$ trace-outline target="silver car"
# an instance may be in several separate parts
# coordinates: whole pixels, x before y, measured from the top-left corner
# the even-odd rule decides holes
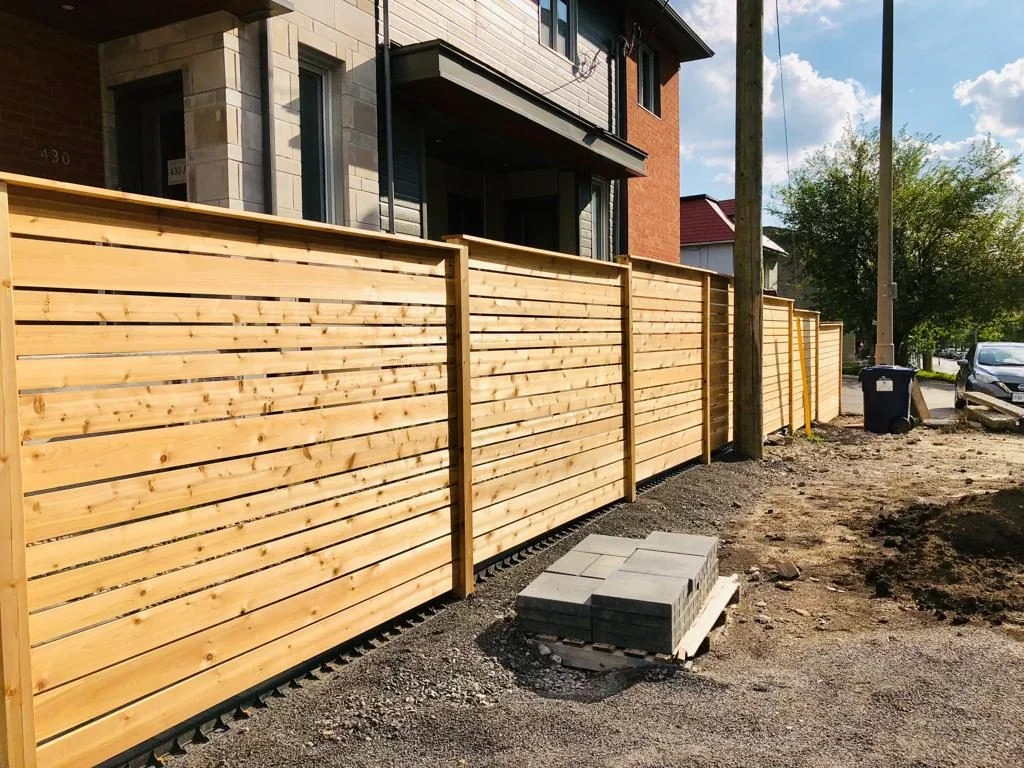
[[[1024,406],[1024,343],[996,342],[985,342],[977,344],[970,349],[966,358],[958,360],[960,369],[956,377],[955,388],[955,407],[962,408],[966,405],[965,393],[969,391],[983,393],[1010,402]]]

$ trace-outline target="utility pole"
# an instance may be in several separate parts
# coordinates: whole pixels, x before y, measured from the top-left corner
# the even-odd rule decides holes
[[[893,191],[892,170],[893,124],[893,14],[894,0],[883,0],[883,27],[881,92],[879,198],[878,226],[877,287],[877,306],[875,362],[880,365],[893,365],[895,360],[893,306],[895,287],[893,280],[893,221],[892,198]]]
[[[736,109],[735,159],[736,197],[734,263],[735,288],[734,305],[734,441],[739,452],[752,459],[762,459],[764,441],[763,422],[762,355],[763,309],[762,199],[763,149],[763,0],[737,0]]]

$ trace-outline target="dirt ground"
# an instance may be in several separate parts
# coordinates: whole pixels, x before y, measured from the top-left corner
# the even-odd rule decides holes
[[[918,430],[905,437],[880,437],[834,426],[821,428],[815,440],[797,438],[770,448],[763,462],[721,462],[685,471],[548,550],[481,584],[476,594],[357,661],[282,697],[169,763],[177,768],[435,766],[506,766],[510,768],[842,766],[923,768],[1024,765],[1024,640],[1021,484],[1024,480],[1024,436]],[[656,529],[719,534],[723,573],[744,573],[744,595],[693,670],[670,673],[585,673],[553,665],[538,656],[515,628],[514,595],[588,532],[642,537]],[[775,581],[773,563],[791,559],[802,571],[796,582]]]

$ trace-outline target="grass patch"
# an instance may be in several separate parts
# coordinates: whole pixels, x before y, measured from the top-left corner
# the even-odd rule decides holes
[[[956,377],[954,374],[939,372],[921,370],[917,372],[917,378],[920,380],[925,380],[940,381],[948,383],[955,383]]]

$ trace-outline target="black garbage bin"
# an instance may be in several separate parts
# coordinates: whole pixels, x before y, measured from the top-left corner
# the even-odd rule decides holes
[[[916,369],[898,366],[878,365],[862,369],[859,376],[863,391],[864,425],[865,430],[880,434],[891,433],[902,434],[910,431],[913,425],[910,414],[912,385],[916,375]]]

